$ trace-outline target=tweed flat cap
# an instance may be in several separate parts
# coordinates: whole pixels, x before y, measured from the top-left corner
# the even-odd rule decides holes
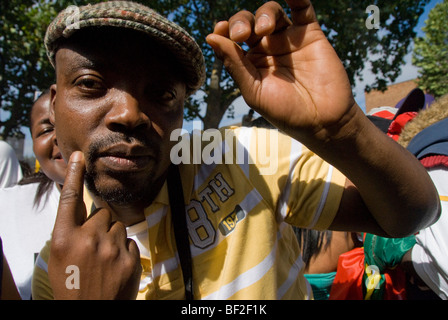
[[[44,41],[48,56],[53,66],[55,65],[55,54],[57,50],[57,40],[63,37],[68,38],[78,30],[87,27],[102,27],[106,26],[124,28],[136,30],[146,34],[163,45],[171,51],[185,69],[188,76],[187,82],[188,92],[190,94],[198,89],[203,83],[205,79],[205,66],[203,54],[199,46],[196,42],[186,31],[176,24],[170,21],[153,10],[143,5],[129,1],[110,1],[96,4],[77,7],[71,6],[60,12],[58,16],[52,21],[47,30]]]

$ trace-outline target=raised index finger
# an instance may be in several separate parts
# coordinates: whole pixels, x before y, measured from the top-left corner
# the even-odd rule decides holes
[[[64,185],[61,192],[58,211],[55,226],[55,230],[61,228],[66,231],[66,228],[71,228],[82,225],[86,219],[86,215],[87,213],[83,199],[84,178],[85,166],[85,161],[83,153],[79,151],[74,151],[71,156],[68,163]]]

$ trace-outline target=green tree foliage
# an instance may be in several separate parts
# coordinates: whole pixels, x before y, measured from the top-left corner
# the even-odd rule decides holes
[[[425,33],[425,37],[417,37],[415,40],[415,46],[413,54],[413,64],[419,68],[420,77],[419,78],[419,85],[422,89],[427,91],[437,97],[448,94],[448,5],[448,1],[446,0],[436,5],[431,11],[422,29]]]
[[[40,30],[46,27],[42,25],[44,22],[44,12],[40,11],[38,6],[32,1],[19,1],[13,0],[0,2],[0,39],[1,43],[0,52],[0,86],[1,106],[2,110],[10,112],[10,118],[5,120],[1,118],[2,136],[4,138],[18,133],[21,125],[26,125],[28,117],[27,108],[24,106],[29,106],[32,101],[34,90],[38,89],[37,83],[49,83],[47,79],[50,77],[47,73],[50,69],[47,62],[43,59],[44,53],[42,49],[42,34]]]
[[[371,61],[376,80],[366,89],[375,88],[384,89],[387,82],[393,82],[400,73],[400,68],[411,41],[415,36],[413,30],[428,0],[395,0],[391,1],[367,0],[360,1],[348,0],[335,1],[315,0],[313,2],[319,20],[330,41],[334,46],[346,68],[352,84],[354,85],[356,77],[360,77],[366,61]],[[0,139],[19,133],[21,126],[28,126],[29,110],[36,90],[43,90],[54,82],[54,73],[46,58],[43,46],[43,39],[47,25],[61,9],[69,5],[81,5],[87,2],[98,2],[102,0],[89,1],[85,0],[10,0],[0,2],[0,85],[1,109],[11,114],[8,119],[3,112],[0,121]],[[185,118],[189,120],[199,118],[204,122],[204,128],[217,127],[225,113],[240,94],[239,90],[205,41],[205,37],[212,32],[216,22],[227,19],[233,14],[243,9],[253,12],[266,0],[135,0],[153,8],[182,25],[196,38],[205,55],[207,68],[207,81],[203,88],[188,100],[185,109]],[[380,9],[380,30],[366,28],[365,22],[368,17],[365,9],[372,4]],[[199,111],[205,108],[207,112],[202,116]],[[286,7],[284,1],[278,0],[279,3]]]
[[[34,99],[34,92],[43,90],[51,85],[54,81],[54,74],[53,69],[47,59],[43,44],[44,35],[48,25],[58,12],[67,6],[80,4],[80,1],[16,0],[0,1],[0,105],[2,112],[0,120],[0,138],[5,139],[10,136],[22,136],[21,126],[28,127],[29,117],[29,111]]]
[[[372,72],[375,76],[375,81],[366,87],[367,92],[372,89],[385,90],[388,83],[393,83],[401,72],[401,67],[404,63],[404,58],[409,51],[412,40],[416,35],[414,29],[429,0],[395,0],[391,1],[379,0],[373,1],[369,0],[357,1],[348,0],[338,1],[314,0],[313,3],[316,9],[318,20],[346,68],[351,83],[355,86],[355,80],[358,76],[362,81],[362,72],[365,67],[365,62],[369,61],[372,67]],[[377,6],[380,12],[380,29],[369,29],[364,25],[367,18],[366,8],[371,5]]]

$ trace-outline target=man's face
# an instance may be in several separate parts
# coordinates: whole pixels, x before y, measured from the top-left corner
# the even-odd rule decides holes
[[[142,204],[149,195],[159,190],[151,190],[157,180],[162,179],[170,163],[170,150],[173,143],[169,140],[172,130],[182,127],[183,107],[186,96],[186,87],[179,77],[171,56],[149,41],[146,36],[133,32],[88,32],[79,31],[75,39],[61,46],[56,55],[56,69],[57,81],[52,90],[52,116],[55,122],[59,146],[64,158],[68,159],[73,151],[79,150],[84,153],[86,160],[86,181],[89,189],[104,200],[116,204]]]

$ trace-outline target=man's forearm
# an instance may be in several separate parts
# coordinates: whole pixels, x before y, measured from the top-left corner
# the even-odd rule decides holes
[[[335,130],[328,135],[322,143],[311,145],[310,148],[341,171],[356,186],[361,197],[370,213],[387,235],[395,237],[401,237],[410,235],[436,221],[440,213],[440,208],[437,191],[425,169],[413,155],[383,133],[372,124],[365,116],[360,108],[356,106],[357,110],[353,109],[353,115],[340,130]]]

